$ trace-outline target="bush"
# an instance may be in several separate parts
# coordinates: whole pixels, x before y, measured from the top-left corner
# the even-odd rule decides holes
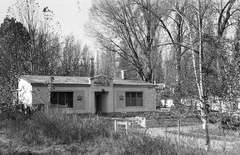
[[[225,113],[227,114],[223,114],[221,120],[222,121],[218,124],[220,125],[219,127],[225,130],[239,130],[240,128],[240,120],[238,115],[232,115]]]
[[[210,112],[208,118],[209,116],[209,123],[215,124],[216,123],[220,122],[221,118],[220,113],[218,112]]]
[[[21,115],[25,114],[23,113],[24,105],[20,104],[15,105],[3,103],[1,103],[0,106],[0,120],[1,118],[0,122],[1,121],[12,119],[17,119],[17,117],[22,117]]]
[[[233,114],[235,113],[230,114],[228,113],[224,113],[220,114],[219,112],[210,112],[209,115],[209,123],[216,124],[214,123],[218,123],[220,128],[226,130],[236,130],[240,129],[240,118],[238,114]]]

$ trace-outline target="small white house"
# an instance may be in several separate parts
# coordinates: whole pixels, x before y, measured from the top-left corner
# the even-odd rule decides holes
[[[107,113],[138,112],[153,111],[156,107],[156,90],[155,88],[157,85],[139,80],[113,79],[103,75],[99,75],[94,77],[77,77],[55,76],[42,76],[24,75],[20,77],[19,84],[19,101],[25,104],[30,106],[41,103],[46,104],[50,104],[50,107],[55,108],[60,108],[64,111],[68,113],[95,113],[99,112],[103,113]]]

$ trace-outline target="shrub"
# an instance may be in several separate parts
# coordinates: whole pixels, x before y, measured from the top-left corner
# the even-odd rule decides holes
[[[221,122],[219,123],[219,127],[225,130],[236,130],[240,129],[240,121],[239,116],[232,115],[228,114],[223,114],[222,119],[221,117]]]
[[[209,123],[210,123],[214,124],[219,122],[221,117],[219,112],[210,112],[208,118],[209,116]]]
[[[218,122],[219,128],[226,130],[236,130],[240,129],[240,119],[239,115],[232,113],[234,114],[224,113],[220,114],[219,112],[210,112],[209,115],[209,122],[214,124]]]
[[[0,112],[1,110],[0,117],[1,121],[12,119],[17,119],[19,117],[24,114],[23,111],[24,107],[23,109],[24,105],[20,104],[15,105],[3,103],[1,103],[0,106]]]

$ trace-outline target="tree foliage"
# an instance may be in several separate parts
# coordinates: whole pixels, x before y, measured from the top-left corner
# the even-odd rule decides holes
[[[16,87],[18,82],[16,78],[17,77],[22,74],[28,74],[29,72],[29,65],[27,61],[26,60],[28,56],[29,55],[25,52],[28,51],[30,47],[30,37],[28,32],[24,26],[19,22],[17,22],[14,18],[8,19],[10,18],[5,18],[3,23],[1,24],[0,31],[0,56],[1,54],[0,61],[0,66],[1,92],[1,99],[4,100],[8,98],[8,97],[12,97],[12,93]]]
[[[1,53],[0,62],[0,77],[1,83],[0,87],[2,95],[0,96],[1,102],[12,103],[12,99],[17,96],[12,93],[17,90],[18,77],[25,74],[32,75],[57,75],[80,76],[88,76],[89,68],[89,46],[82,46],[80,42],[75,42],[74,38],[70,36],[66,38],[63,45],[59,22],[54,22],[53,12],[46,7],[43,11],[39,9],[39,4],[34,0],[18,0],[9,10],[8,14],[0,28],[0,55]]]

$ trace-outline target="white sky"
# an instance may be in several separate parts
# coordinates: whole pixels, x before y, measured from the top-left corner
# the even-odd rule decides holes
[[[53,19],[56,21],[60,22],[62,31],[66,34],[70,34],[71,33],[76,36],[76,38],[82,39],[83,42],[84,40],[84,36],[83,25],[87,22],[88,18],[88,11],[91,6],[91,0],[34,0],[39,3],[40,7],[40,10],[43,10],[44,7],[48,7],[55,14]],[[8,7],[12,6],[16,1],[17,0],[0,0],[0,22],[1,24],[6,16]],[[81,10],[78,9],[78,2],[79,4]]]

